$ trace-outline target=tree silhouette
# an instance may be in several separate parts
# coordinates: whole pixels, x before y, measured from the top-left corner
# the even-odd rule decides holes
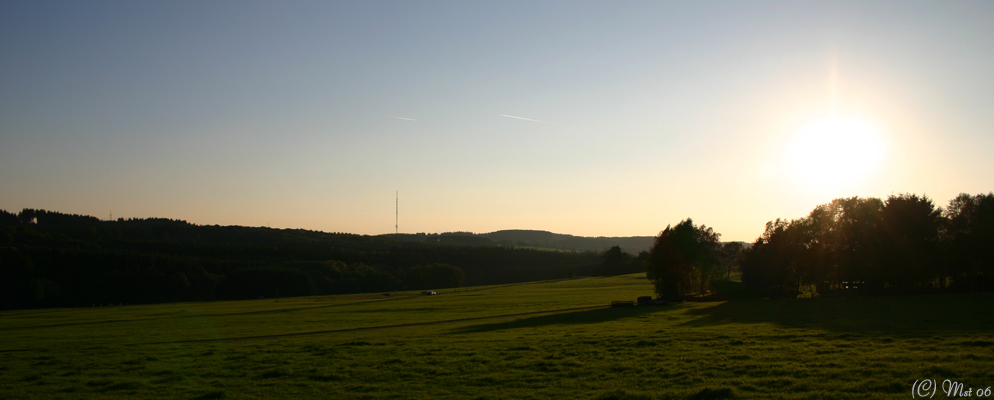
[[[809,245],[812,241],[812,226],[807,219],[791,220],[778,219],[767,223],[764,232],[751,248],[745,252],[742,268],[742,278],[744,283],[756,292],[771,297],[796,297],[805,276],[811,273],[810,268],[814,253]]]
[[[972,196],[963,193],[952,200],[944,212],[948,222],[943,234],[947,247],[948,272],[953,280],[952,285],[959,290],[994,290],[994,228],[994,194],[990,193]]]
[[[725,268],[726,274],[726,279],[730,279],[731,274],[734,268],[738,266],[739,259],[744,248],[744,242],[731,242],[723,243],[720,249],[720,253],[719,253],[721,265]]]
[[[714,279],[719,264],[718,260],[719,236],[712,228],[694,225],[689,217],[675,226],[667,226],[655,240],[646,263],[647,277],[654,285],[657,297],[667,300],[677,300],[697,288],[702,295]]]
[[[939,279],[944,271],[936,266],[940,263],[939,254],[939,234],[943,221],[941,212],[927,196],[919,196],[912,194],[902,194],[888,197],[882,212],[882,255],[881,259],[882,269],[881,274],[895,290],[903,291],[934,286],[945,286]]]
[[[647,259],[648,253],[644,252],[640,253],[639,257],[635,257],[630,254],[623,251],[620,246],[615,245],[601,254],[601,262],[592,272],[592,276],[609,276],[636,273],[645,271],[644,261]]]

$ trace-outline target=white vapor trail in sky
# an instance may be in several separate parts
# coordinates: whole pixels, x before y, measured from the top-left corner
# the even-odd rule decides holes
[[[418,121],[417,119],[409,118],[405,117],[393,116],[387,116],[390,118],[402,120],[411,121]]]
[[[522,117],[503,114],[501,116],[505,117],[510,118],[525,120],[535,122],[548,124],[567,127],[569,126],[565,125],[552,122],[534,119]]]

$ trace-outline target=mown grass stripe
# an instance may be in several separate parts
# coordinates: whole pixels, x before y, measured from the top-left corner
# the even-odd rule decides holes
[[[216,317],[247,315],[275,313],[308,310],[355,305],[365,304],[383,301],[404,299],[405,298],[420,297],[415,295],[400,296],[367,301],[361,301],[345,303],[339,303],[321,306],[301,307],[232,313],[206,314],[192,313],[188,315],[175,316],[152,318],[143,318],[110,320],[40,325],[0,328],[0,331],[9,331],[50,328],[91,325],[96,325],[129,322],[137,322],[189,318]]]
[[[592,306],[575,308],[539,311],[522,313],[507,314],[491,316],[466,318],[448,320],[403,324],[379,326],[303,332],[283,334],[278,334],[225,338],[199,339],[145,343],[136,345],[147,345],[191,343],[214,342],[286,337],[302,336],[360,331],[409,327],[453,323],[479,320],[523,316],[543,314],[550,314],[564,312],[590,310],[594,309],[609,308],[609,306],[598,305],[600,306]]]

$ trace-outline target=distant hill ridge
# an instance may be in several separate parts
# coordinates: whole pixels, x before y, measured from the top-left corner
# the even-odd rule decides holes
[[[623,251],[633,254],[649,250],[654,240],[654,236],[610,237],[587,237],[556,233],[540,230],[526,230],[512,229],[479,234],[468,232],[451,232],[436,234],[419,233],[415,234],[393,234],[383,235],[403,240],[423,242],[434,242],[448,244],[481,245],[479,246],[494,245],[504,247],[520,247],[582,252],[590,251],[601,252],[618,245]]]
[[[610,237],[587,237],[562,234],[541,230],[511,229],[479,234],[470,232],[449,232],[437,234],[418,233],[414,234],[386,234],[377,236],[405,241],[449,245],[494,246],[513,248],[531,248],[583,252],[602,252],[614,246],[618,246],[627,253],[636,254],[650,249],[654,241],[654,236]],[[18,215],[3,212],[3,220],[12,223],[42,222],[48,225],[83,225],[98,224],[102,222],[155,223],[161,224],[184,225],[193,228],[199,226],[185,221],[160,218],[119,219],[115,221],[102,221],[92,216],[68,214],[43,210],[26,209]],[[282,230],[287,233],[296,231],[304,235],[339,234],[296,229]],[[230,226],[225,228],[236,228],[251,231],[251,227]],[[265,230],[269,228],[258,228]]]

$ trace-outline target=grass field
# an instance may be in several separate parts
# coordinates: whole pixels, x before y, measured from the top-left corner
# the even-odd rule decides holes
[[[915,380],[954,380],[974,389],[994,386],[994,294],[980,294],[685,303],[666,306],[605,308],[613,300],[631,300],[651,293],[651,285],[642,274],[439,291],[437,297],[394,292],[389,298],[380,295],[319,297],[221,302],[0,312],[0,398],[100,398],[257,399],[290,398],[353,399],[525,399],[910,398]]]

